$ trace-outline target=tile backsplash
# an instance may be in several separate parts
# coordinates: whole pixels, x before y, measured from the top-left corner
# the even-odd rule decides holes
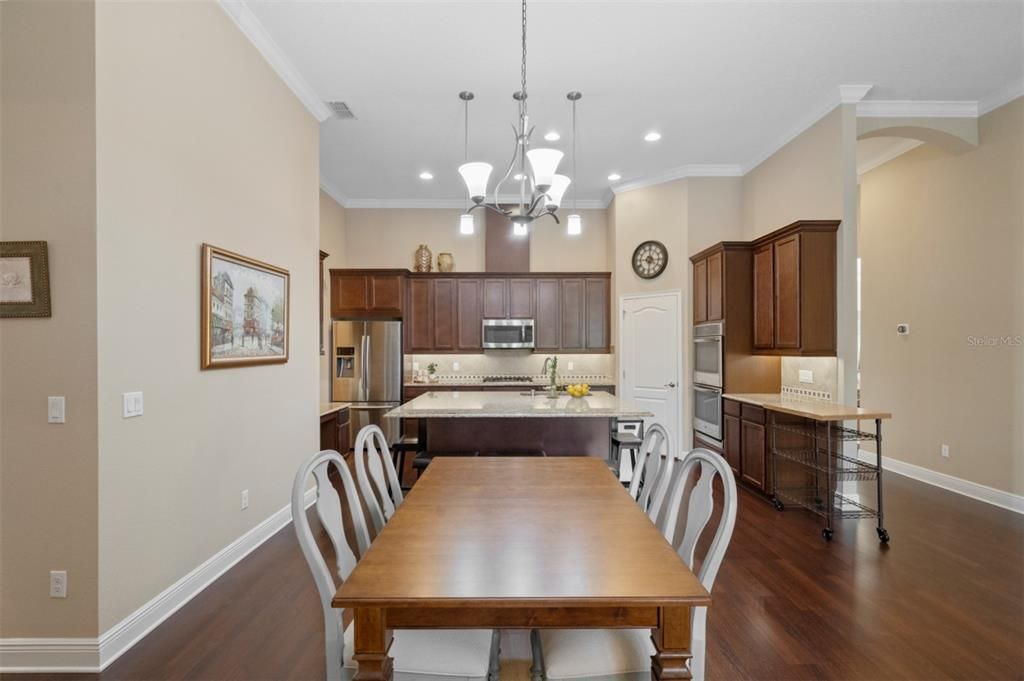
[[[415,369],[426,370],[428,364],[436,362],[438,375],[444,378],[471,377],[502,375],[515,375],[538,376],[542,374],[544,361],[548,354],[521,350],[508,350],[492,353],[470,354],[430,354],[406,355],[404,369],[407,381]],[[565,377],[606,377],[610,379],[614,369],[614,354],[562,354],[555,354],[558,359],[558,374]]]
[[[788,394],[815,399],[833,400],[837,394],[838,378],[838,359],[834,357],[783,357],[781,361],[781,379],[782,391]],[[810,377],[810,382],[801,381],[801,372],[811,372],[804,373],[804,377]]]

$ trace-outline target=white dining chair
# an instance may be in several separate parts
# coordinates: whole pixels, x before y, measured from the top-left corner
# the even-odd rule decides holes
[[[637,456],[637,461],[628,492],[640,505],[652,520],[657,524],[670,480],[675,459],[668,431],[660,424],[655,423],[648,426]]]
[[[696,449],[682,457],[666,500],[666,512],[658,526],[670,544],[675,545],[673,541],[680,510],[684,508],[685,520],[683,536],[677,552],[688,567],[693,568],[695,547],[714,512],[714,478],[721,478],[723,491],[722,510],[711,544],[696,575],[704,587],[710,593],[734,530],[737,507],[736,483],[730,467],[721,456],[705,449]],[[628,629],[602,630],[546,630],[533,634],[534,666],[531,670],[534,681],[575,678],[624,680],[649,678],[651,657],[656,652],[648,630]],[[704,681],[705,675],[707,607],[698,607],[691,610],[691,647],[690,674],[695,681]]]
[[[341,481],[346,504],[351,518],[358,550],[361,556],[370,545],[369,534],[352,477],[344,460],[338,452],[325,449],[300,466],[294,480],[291,505],[293,524],[302,552],[313,574],[322,606],[325,630],[326,680],[337,681],[351,677],[356,664],[352,657],[354,633],[352,624],[343,629],[344,610],[331,607],[331,601],[336,591],[356,566],[358,559],[349,544],[343,526],[341,500],[329,477],[329,467],[333,466]],[[499,672],[499,632],[488,630],[402,630],[394,632],[390,653],[397,681],[424,681],[454,677],[497,681]],[[307,517],[305,498],[311,476],[315,486],[317,515],[334,548],[336,581],[315,539]]]
[[[362,428],[357,435],[354,446],[356,477],[360,491],[368,509],[375,532],[379,533],[404,499],[402,490],[386,438],[379,426],[367,425]]]

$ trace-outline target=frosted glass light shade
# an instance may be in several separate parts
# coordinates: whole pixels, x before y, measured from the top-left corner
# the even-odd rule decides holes
[[[459,227],[460,234],[467,235],[473,235],[475,228],[474,216],[468,212],[460,216]]]
[[[576,214],[570,214],[567,219],[567,235],[580,235],[582,231],[582,220],[580,215]]]
[[[462,165],[457,169],[466,184],[469,195],[473,201],[478,203],[483,200],[486,194],[488,180],[493,167],[490,164],[483,162],[470,162]]]
[[[570,178],[564,175],[556,174],[553,178],[551,185],[547,192],[546,205],[547,209],[556,209],[560,204],[565,192],[569,186],[571,182]]]
[[[526,236],[528,233],[528,229],[527,224],[518,222],[514,222],[513,225],[513,234],[516,236]]]
[[[526,154],[532,168],[535,186],[544,191],[551,185],[559,164],[565,154],[557,149],[539,148],[530,150]]]

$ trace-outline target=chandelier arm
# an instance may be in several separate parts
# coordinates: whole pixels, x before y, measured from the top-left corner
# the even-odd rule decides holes
[[[538,216],[538,219],[547,215],[549,215],[557,223],[555,224],[560,224],[560,221],[555,211],[548,211]]]
[[[493,199],[494,205],[499,205],[498,198],[500,187],[510,176],[517,160],[517,156],[519,141],[519,134],[514,125],[512,126],[516,141],[511,160],[506,171],[500,180],[496,184],[494,188]]]

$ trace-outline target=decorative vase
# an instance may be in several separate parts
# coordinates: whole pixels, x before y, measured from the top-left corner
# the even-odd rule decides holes
[[[426,244],[420,244],[415,253],[414,260],[414,270],[417,272],[430,272],[432,269],[432,253]]]
[[[455,265],[453,255],[447,252],[443,252],[438,255],[437,262],[438,271],[443,272],[452,272]]]

